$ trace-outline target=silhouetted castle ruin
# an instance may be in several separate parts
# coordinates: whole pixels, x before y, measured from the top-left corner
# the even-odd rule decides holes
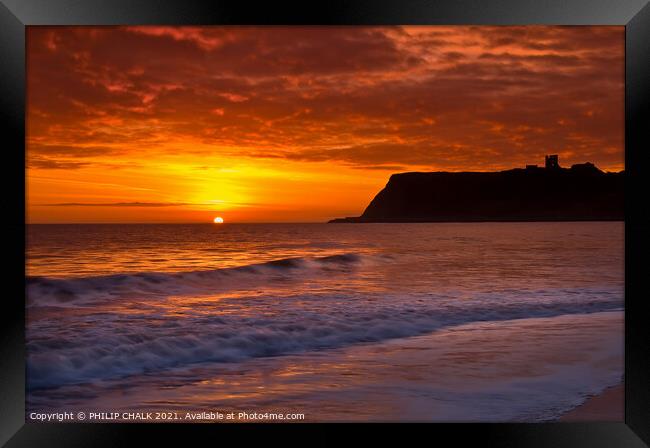
[[[545,158],[545,168],[548,169],[556,169],[560,168],[559,164],[558,155],[556,154],[554,155],[546,155]]]

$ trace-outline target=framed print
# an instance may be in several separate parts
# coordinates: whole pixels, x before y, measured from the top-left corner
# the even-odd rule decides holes
[[[643,1],[605,2],[329,2],[315,5],[214,2],[4,2],[0,6],[6,170],[7,295],[2,332],[2,442],[10,446],[125,444],[139,437],[184,441],[189,437],[323,430],[344,423],[380,434],[405,428],[468,442],[486,441],[494,446],[643,446],[649,439],[648,341],[644,289],[649,216],[641,192],[646,191],[650,8]]]

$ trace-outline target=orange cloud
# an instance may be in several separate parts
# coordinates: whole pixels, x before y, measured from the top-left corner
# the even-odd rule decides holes
[[[623,169],[624,27],[527,26],[523,27],[144,27],[29,27],[27,38],[27,127],[28,203],[134,202],[195,204],[219,195],[233,202],[261,203],[273,199],[268,207],[240,209],[240,220],[318,220],[347,213],[358,214],[376,190],[384,185],[389,171],[422,170],[493,170],[539,162],[546,152],[558,153],[563,164],[591,161],[605,170]],[[308,210],[314,199],[328,205],[328,197],[293,197],[294,180],[311,178],[316,182],[303,181],[302,187],[327,192],[349,181],[354,193],[333,209]],[[117,184],[123,187],[80,200],[65,182],[43,180],[48,169],[69,180]],[[38,220],[65,219],[65,206],[48,211],[29,209]],[[150,185],[156,197],[134,195],[132,186]],[[174,219],[200,219],[190,212],[177,214]],[[269,198],[259,185],[276,190],[275,198]],[[149,210],[145,220],[162,211]],[[131,210],[124,219],[138,219]],[[277,203],[276,198],[285,196],[288,203]],[[219,166],[223,171],[196,168]]]

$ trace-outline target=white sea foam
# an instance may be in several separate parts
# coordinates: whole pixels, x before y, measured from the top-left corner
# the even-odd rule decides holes
[[[475,322],[496,321],[588,313],[621,309],[623,300],[615,291],[584,289],[577,290],[548,290],[493,294],[478,293],[470,300],[464,295],[417,294],[410,296],[385,296],[371,304],[361,296],[342,296],[325,294],[256,298],[239,298],[190,306],[179,317],[171,318],[154,307],[137,313],[112,315],[101,314],[78,318],[76,328],[52,330],[52,326],[35,321],[30,329],[28,347],[28,368],[29,382],[32,387],[49,387],[154,371],[187,364],[207,362],[233,362],[245,359],[340,347],[352,344],[374,342],[423,334],[443,328]]]
[[[85,403],[81,396],[98,394],[98,402],[108,398],[107,384],[121,384],[120,389],[155,378],[174,378],[174,372],[200,372],[178,381],[195,384],[227,370],[253,366],[258,371],[290,357],[299,367],[304,360],[328,364],[336,352],[360,354],[354,349],[370,349],[366,363],[378,378],[392,376],[389,362],[381,368],[386,346],[420,337],[440,345],[446,368],[428,378],[414,399],[408,379],[395,397],[410,405],[423,404],[418,417],[437,399],[463,399],[464,385],[446,395],[439,390],[441,383],[456,376],[463,364],[454,349],[444,350],[450,335],[466,324],[474,329],[476,356],[488,373],[495,367],[491,350],[481,344],[490,331],[537,317],[559,322],[548,329],[561,351],[564,340],[578,367],[568,376],[547,377],[547,361],[530,358],[525,361],[540,372],[540,383],[512,384],[506,373],[503,385],[487,384],[479,396],[470,390],[459,412],[477,408],[477,419],[548,418],[616,378],[619,345],[602,352],[604,364],[613,366],[604,377],[595,375],[589,390],[574,386],[578,378],[599,371],[600,358],[587,367],[573,343],[579,339],[583,348],[598,345],[586,314],[623,309],[623,235],[621,223],[496,223],[484,224],[351,225],[347,226],[307,225],[158,226],[44,226],[30,230],[27,296],[27,382],[30,407],[61,409],[64,391],[69,403]],[[543,330],[523,345],[520,332],[504,339],[498,353],[532,353],[547,334]],[[337,396],[335,390],[326,389],[344,409],[372,394],[374,385],[370,381],[362,395]],[[316,386],[326,380],[305,383],[303,391],[316,398],[325,392]],[[130,395],[118,396],[115,403],[131,409],[138,402]],[[173,401],[173,393],[159,384],[153,393]],[[574,330],[570,324],[574,316],[586,325]],[[469,386],[478,386],[470,369],[466,376]],[[506,399],[499,414],[488,408]],[[435,354],[421,358],[438,366]],[[541,392],[524,395],[529,386]],[[378,393],[382,400],[387,390],[382,386]],[[242,405],[235,396],[230,404]]]
[[[64,279],[40,277],[30,277],[27,281],[27,306],[77,306],[81,304],[122,297],[158,297],[162,295],[183,294],[211,294],[218,290],[266,283],[270,279],[280,277],[297,277],[329,273],[333,271],[349,269],[362,262],[362,256],[348,253],[319,257],[296,257],[279,259],[266,262],[229,268],[170,273],[148,272]]]

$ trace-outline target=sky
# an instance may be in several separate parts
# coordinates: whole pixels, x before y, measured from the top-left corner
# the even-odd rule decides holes
[[[624,27],[548,26],[497,27],[475,26],[308,27],[50,27],[27,27],[27,220],[31,223],[105,222],[209,222],[218,215],[228,222],[323,222],[336,217],[358,216],[393,173],[413,171],[491,171],[544,163],[544,154],[559,154],[561,166],[589,161],[606,171],[624,169]]]

